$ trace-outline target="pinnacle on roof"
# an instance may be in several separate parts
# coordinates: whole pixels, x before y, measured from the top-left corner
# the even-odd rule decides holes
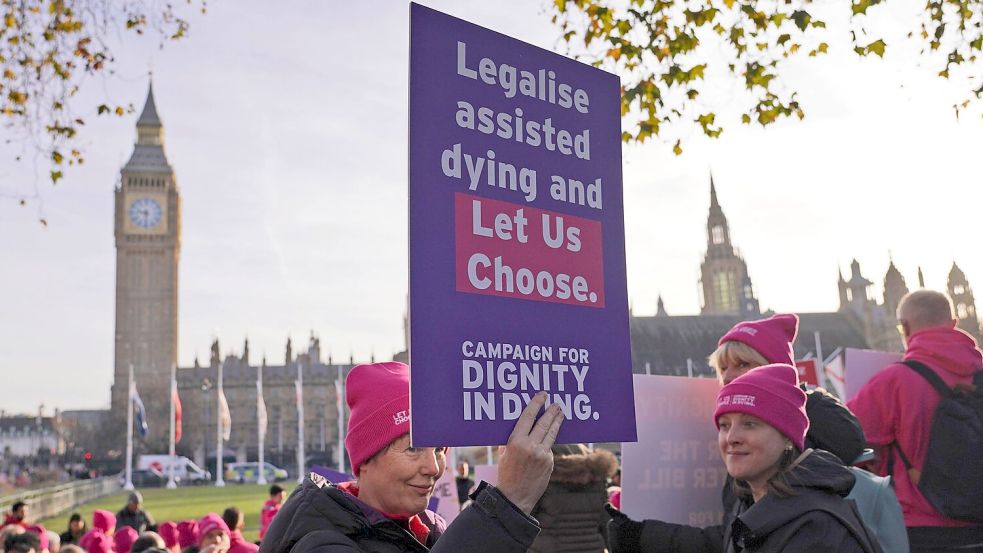
[[[952,280],[961,279],[965,279],[965,276],[963,272],[958,266],[954,260],[952,266],[949,273],[949,279]]]
[[[713,179],[712,172],[710,175],[710,185],[711,205],[711,209],[715,208],[715,207],[719,209],[719,204],[717,199],[717,195],[715,189],[715,185]]]
[[[158,115],[153,95],[152,80],[148,88],[148,93],[143,110],[137,122],[137,126],[162,126],[162,123]]]

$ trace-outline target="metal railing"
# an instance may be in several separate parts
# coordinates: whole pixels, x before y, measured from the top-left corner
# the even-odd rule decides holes
[[[29,490],[8,496],[0,497],[0,513],[9,512],[12,505],[20,500],[30,505],[31,520],[38,520],[52,517],[69,510],[78,505],[115,493],[122,488],[118,476],[107,476],[98,479],[77,481],[48,487]]]

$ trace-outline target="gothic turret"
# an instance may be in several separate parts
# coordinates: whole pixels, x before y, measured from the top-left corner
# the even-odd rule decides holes
[[[889,260],[889,266],[884,279],[884,304],[885,310],[888,316],[894,316],[901,298],[909,291],[904,278],[894,264],[892,259]]]
[[[977,316],[974,294],[963,271],[962,271],[954,261],[947,280],[947,289],[956,311],[956,315],[959,321],[958,326],[979,340],[981,336],[980,322]]]
[[[746,263],[736,251],[731,242],[728,223],[718,200],[714,181],[711,174],[710,183],[710,205],[707,223],[707,251],[701,267],[702,314],[730,314],[748,317],[760,314],[758,302],[753,293],[753,288],[747,269]]]

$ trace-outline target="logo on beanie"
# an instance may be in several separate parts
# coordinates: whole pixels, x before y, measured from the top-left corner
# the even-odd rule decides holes
[[[746,326],[742,326],[737,329],[738,332],[742,332],[751,335],[749,336],[754,336],[757,334],[758,330],[754,328]]]
[[[755,406],[756,396],[744,394],[735,394],[733,395],[725,396],[720,398],[718,405],[729,405],[753,407]]]
[[[403,410],[393,415],[394,425],[398,425],[411,421],[407,410]]]

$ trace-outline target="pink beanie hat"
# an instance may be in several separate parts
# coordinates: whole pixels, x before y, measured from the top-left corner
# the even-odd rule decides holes
[[[89,553],[113,553],[113,544],[112,539],[99,529],[91,530],[81,538],[79,545]]]
[[[723,414],[736,412],[749,414],[757,417],[777,430],[792,441],[799,450],[804,449],[804,440],[809,427],[809,420],[805,412],[806,395],[798,386],[798,373],[793,366],[786,364],[772,364],[753,369],[735,379],[720,390],[714,415],[714,420],[719,430],[719,419]]]
[[[46,530],[43,525],[38,524],[34,524],[26,527],[26,531],[34,533],[39,536],[39,549],[38,553],[42,550],[47,550],[50,546],[48,535]]]
[[[170,549],[179,544],[179,536],[177,524],[174,522],[168,521],[161,524],[158,529],[158,532],[164,541],[166,548]]]
[[[347,403],[350,409],[349,423],[345,443],[354,473],[358,475],[362,464],[390,443],[410,431],[409,402],[409,368],[406,364],[395,362],[356,365],[348,375],[346,383]]]
[[[96,509],[93,514],[93,528],[98,529],[107,534],[113,533],[117,523],[115,515],[109,511]]]
[[[199,535],[198,523],[194,520],[184,520],[177,524],[178,538],[178,543],[182,549],[189,547],[198,545]]]
[[[232,536],[229,528],[221,516],[215,513],[209,513],[202,518],[198,523],[198,530],[199,542],[210,532],[216,530],[220,530],[227,536]]]
[[[769,318],[760,320],[740,322],[728,331],[718,342],[718,346],[730,341],[736,341],[744,343],[758,352],[770,363],[778,363],[794,365],[794,354],[792,346],[797,334],[799,318],[794,314],[777,314]]]
[[[130,553],[133,543],[138,539],[139,535],[133,527],[124,526],[116,531],[113,537],[114,549],[116,553]]]

